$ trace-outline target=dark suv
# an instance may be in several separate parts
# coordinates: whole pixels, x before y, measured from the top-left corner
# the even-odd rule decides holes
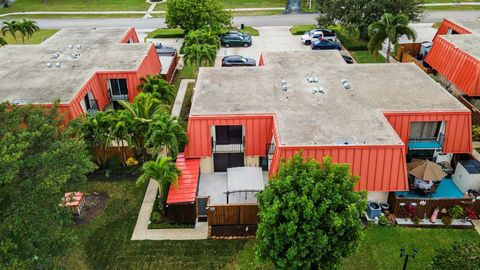
[[[230,56],[225,56],[222,60],[222,67],[242,66],[254,66],[256,65],[256,61],[254,59],[250,58],[246,58],[239,55],[228,55]]]
[[[252,40],[251,36],[240,32],[234,33],[236,32],[231,31],[226,33],[221,36],[221,45],[227,48],[233,46],[239,46],[248,47],[252,45]]]

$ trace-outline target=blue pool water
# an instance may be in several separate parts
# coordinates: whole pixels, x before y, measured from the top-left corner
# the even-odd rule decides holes
[[[431,140],[433,141],[413,141],[408,143],[409,150],[410,149],[440,149],[442,148],[441,144],[437,141]]]
[[[431,196],[427,196],[427,197],[421,195],[414,192],[395,192],[398,197],[421,198],[462,198],[465,196],[453,182],[450,178],[444,178],[440,183],[435,193],[431,194]]]

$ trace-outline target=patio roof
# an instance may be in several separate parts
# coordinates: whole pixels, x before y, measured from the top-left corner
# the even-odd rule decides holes
[[[182,174],[178,181],[177,187],[171,184],[169,191],[167,200],[167,204],[184,203],[191,203],[195,201],[196,196],[198,188],[198,184],[200,165],[200,159],[185,159],[184,154],[180,153],[177,157],[176,164],[178,168],[182,171]]]

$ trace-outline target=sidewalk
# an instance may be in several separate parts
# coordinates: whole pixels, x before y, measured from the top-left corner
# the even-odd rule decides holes
[[[207,239],[208,235],[208,222],[197,222],[194,229],[148,229],[148,224],[158,190],[158,185],[156,181],[150,180],[137,220],[131,239],[132,240],[200,240]]]
[[[188,84],[190,83],[194,83],[196,81],[193,79],[183,79],[180,84],[178,92],[172,109],[171,114],[172,117],[179,117],[184,99],[184,98]]]
[[[143,14],[145,19],[151,16],[151,14],[165,14],[167,11],[153,11],[154,8],[157,3],[152,3],[148,10],[144,11],[84,11],[80,12],[74,11],[64,11],[66,12],[58,11],[54,12],[46,11],[35,11],[15,12],[0,14],[0,18],[9,16],[18,15],[83,15],[106,15],[113,14],[111,15],[118,14]],[[273,7],[271,8],[243,8],[225,9],[233,12],[252,11],[263,11],[280,10],[284,10],[284,7]]]

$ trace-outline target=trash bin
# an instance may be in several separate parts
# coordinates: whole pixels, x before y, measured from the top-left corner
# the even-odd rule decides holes
[[[386,202],[384,202],[380,204],[381,209],[384,211],[384,212],[389,210],[389,204]]]
[[[241,29],[244,29],[244,24],[242,22],[241,27]]]
[[[375,202],[368,202],[367,209],[367,215],[369,219],[375,219],[375,217],[379,217],[381,213],[381,208],[379,204]]]

